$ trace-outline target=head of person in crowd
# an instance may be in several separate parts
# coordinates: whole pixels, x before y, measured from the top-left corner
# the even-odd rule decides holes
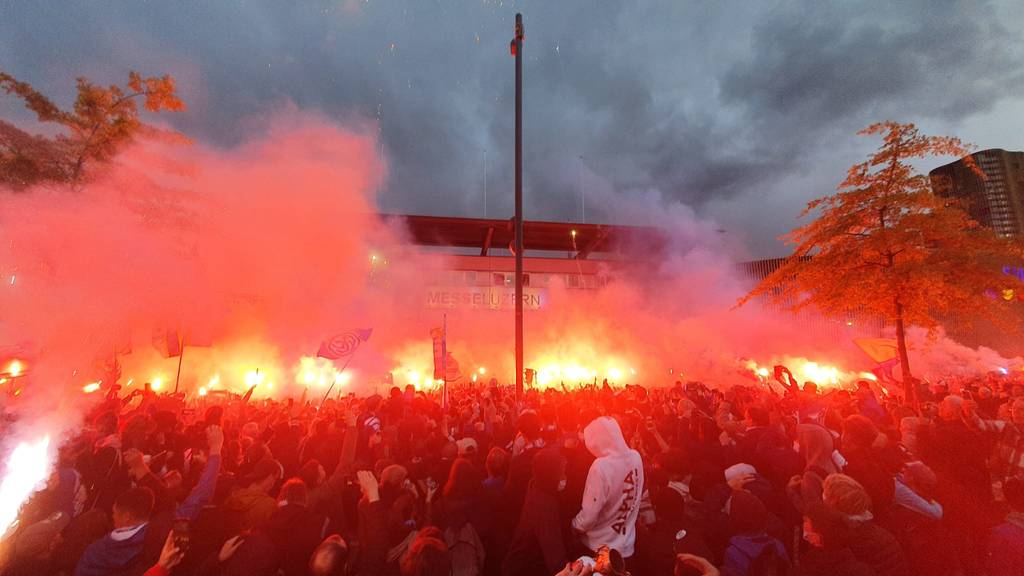
[[[872,421],[868,418],[859,414],[855,414],[847,417],[843,422],[842,439],[844,449],[851,449],[868,450],[875,444],[878,439],[879,433],[878,429]]]
[[[422,531],[414,540],[407,554],[401,563],[401,576],[451,576],[452,566],[448,548],[443,539],[437,537],[441,534]]]
[[[148,487],[133,487],[120,494],[115,501],[112,513],[114,529],[126,528],[140,525],[149,521],[154,507],[154,494]]]
[[[500,447],[494,446],[489,452],[485,464],[487,474],[489,479],[506,478],[508,473],[510,455],[507,451]]]
[[[265,494],[269,494],[273,488],[281,478],[283,474],[283,470],[281,464],[276,460],[269,458],[265,458],[257,462],[253,470],[246,478],[244,485],[248,488],[257,490]]]
[[[938,416],[942,421],[950,422],[962,420],[963,415],[964,399],[956,395],[948,395],[943,398],[939,404],[938,409]]]
[[[296,505],[303,506],[307,505],[308,499],[308,490],[304,481],[299,478],[291,478],[282,485],[278,495],[278,501],[280,506],[289,505]]]
[[[443,494],[446,499],[470,499],[476,497],[482,486],[482,479],[479,472],[470,460],[459,457],[453,463],[447,481],[443,489]]]
[[[309,459],[300,469],[297,476],[305,483],[308,488],[312,489],[322,484],[326,479],[326,471],[317,459]]]
[[[823,487],[823,499],[825,503],[850,518],[859,520],[870,519],[872,503],[870,497],[861,484],[849,476],[842,474],[831,474],[825,480]]]
[[[537,453],[531,462],[532,472],[532,485],[535,489],[550,493],[554,493],[564,489],[566,482],[566,460],[559,450],[552,448],[545,448]]]
[[[349,556],[348,544],[340,535],[335,534],[327,537],[314,551],[309,561],[309,572],[311,576],[343,576],[346,572],[346,567]]]
[[[813,469],[824,476],[838,471],[833,459],[834,443],[832,434],[824,427],[813,424],[799,424],[797,428],[797,442],[800,454],[804,458],[807,469]]]
[[[769,519],[769,513],[761,500],[749,492],[743,491],[733,491],[729,501],[729,525],[731,533],[735,535],[758,535],[766,532]]]
[[[518,432],[528,443],[540,439],[542,429],[540,417],[536,412],[529,410],[521,413],[516,424]]]

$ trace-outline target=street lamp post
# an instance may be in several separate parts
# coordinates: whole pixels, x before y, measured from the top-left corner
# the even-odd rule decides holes
[[[521,12],[515,15],[514,37],[512,41],[512,52],[515,58],[515,215],[514,219],[515,245],[515,339],[516,388],[515,392],[517,405],[522,402],[524,373],[523,326],[523,221],[522,198],[522,54],[524,31]]]

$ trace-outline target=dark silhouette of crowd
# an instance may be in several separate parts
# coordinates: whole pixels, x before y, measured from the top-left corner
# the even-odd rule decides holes
[[[439,393],[391,388],[386,396],[348,396],[316,401],[193,398],[113,390],[95,406],[79,433],[63,440],[52,476],[24,507],[16,529],[4,538],[3,575],[148,576],[420,576],[633,574],[645,575],[809,576],[1024,575],[1024,389],[1015,377],[994,374],[923,387],[919,406],[911,406],[876,382],[862,381],[853,389],[797,384],[788,378],[716,389],[692,382],[659,387],[588,385],[528,390],[517,407],[510,389],[495,383],[452,386],[443,405]]]

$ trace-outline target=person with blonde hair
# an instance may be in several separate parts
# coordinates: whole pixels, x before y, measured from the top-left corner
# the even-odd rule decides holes
[[[857,559],[870,567],[880,576],[905,576],[909,574],[909,568],[901,547],[893,535],[874,521],[871,499],[864,487],[853,478],[843,474],[831,474],[825,480],[823,487],[823,499],[825,504],[842,514],[847,526],[849,547]]]

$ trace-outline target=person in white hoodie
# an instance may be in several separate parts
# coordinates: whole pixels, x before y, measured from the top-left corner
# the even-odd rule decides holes
[[[620,552],[625,559],[633,556],[636,533],[636,524],[644,487],[644,472],[640,454],[627,446],[618,423],[610,417],[600,417],[591,422],[584,430],[584,441],[587,448],[596,458],[589,470],[582,502],[582,509],[572,521],[572,527],[579,533],[583,545],[592,551],[606,545]]]

